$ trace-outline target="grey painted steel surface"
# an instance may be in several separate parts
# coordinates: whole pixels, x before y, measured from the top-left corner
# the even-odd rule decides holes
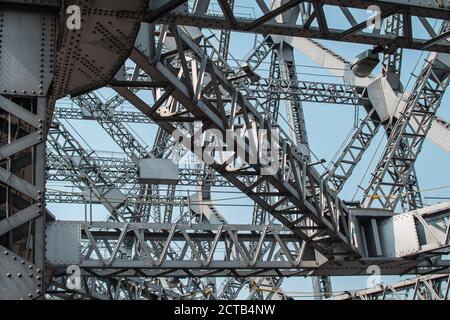
[[[70,263],[75,262],[89,274],[89,270],[95,270],[96,275],[103,276],[114,275],[124,277],[134,276],[136,272],[149,277],[165,276],[196,277],[206,276],[213,277],[229,276],[233,274],[244,277],[259,276],[296,276],[318,274],[325,268],[325,274],[346,275],[357,275],[366,274],[367,267],[365,263],[348,261],[336,264],[330,261],[324,264],[307,256],[303,256],[295,236],[284,233],[281,226],[221,225],[199,224],[188,225],[182,224],[160,224],[97,222],[74,222],[62,221],[51,223],[48,229],[48,236],[60,242],[67,250],[62,250],[53,244],[47,246],[49,263],[64,270]],[[383,274],[397,274],[411,269],[418,265],[418,260],[372,259],[371,263],[381,264]],[[268,244],[270,250],[261,257],[258,252],[264,244]],[[142,248],[131,252],[126,249],[131,240],[132,248]],[[249,249],[252,243],[258,243],[258,250],[254,251]],[[175,257],[167,253],[172,249],[180,253]],[[166,244],[162,247],[155,246],[159,240]],[[67,233],[75,236],[66,237]],[[211,244],[207,251],[207,243]]]
[[[402,105],[403,109],[398,119],[392,129],[386,148],[373,173],[369,185],[365,190],[363,206],[367,207],[376,205],[389,210],[395,210],[397,204],[404,196],[405,188],[409,183],[408,179],[418,155],[420,152],[425,138],[432,125],[432,121],[441,103],[443,95],[449,83],[450,61],[448,54],[439,54],[431,53],[416,81],[414,88],[407,101]],[[448,22],[442,26],[441,34],[449,30]]]
[[[226,59],[231,30],[269,34],[296,35],[385,46],[388,50],[396,47],[449,52],[448,29],[437,35],[426,18],[446,19],[450,8],[439,2],[428,3],[426,9],[419,1],[375,1],[383,10],[381,19],[388,21],[388,32],[397,32],[404,36],[392,38],[383,33],[362,33],[367,21],[358,23],[349,8],[366,8],[369,1],[338,2],[351,28],[335,29],[322,8],[324,4],[337,6],[336,0],[316,2],[311,6],[297,1],[281,2],[269,10],[264,1],[257,1],[264,16],[244,20],[235,16],[233,2],[221,2],[221,16],[208,11],[209,1],[200,1],[192,13],[184,0],[151,2],[136,0],[125,2],[96,0],[82,6],[86,26],[80,30],[69,31],[62,27],[58,44],[56,16],[59,1],[10,1],[0,2],[2,24],[0,28],[4,41],[0,55],[1,68],[13,67],[20,72],[11,73],[2,69],[0,107],[6,112],[0,118],[7,129],[0,155],[6,166],[0,170],[0,180],[5,191],[5,215],[0,217],[0,237],[14,234],[15,243],[6,241],[10,249],[25,252],[33,261],[23,263],[41,269],[36,286],[46,289],[44,244],[45,228],[45,137],[52,115],[55,99],[66,94],[79,94],[109,84],[141,111],[169,133],[192,121],[205,118],[218,130],[224,130],[237,120],[267,128],[277,123],[257,112],[257,99],[263,99],[273,108],[272,117],[277,118],[278,106],[274,99],[284,100],[298,109],[300,100],[370,106],[365,88],[317,83],[296,83],[293,71],[287,80],[282,80],[280,69],[272,68],[276,81],[264,79],[257,83],[227,79],[228,70]],[[279,219],[285,226],[244,226],[224,225],[219,231],[210,225],[96,223],[89,225],[79,222],[54,222],[49,225],[48,257],[53,266],[64,268],[70,263],[80,263],[85,271],[92,266],[107,278],[84,277],[83,289],[73,295],[101,298],[165,297],[180,298],[165,282],[141,284],[132,276],[136,270],[150,277],[168,275],[187,277],[192,283],[176,290],[200,288],[206,298],[216,295],[196,277],[236,274],[250,277],[261,276],[255,286],[279,288],[279,276],[365,274],[367,263],[380,263],[385,274],[430,272],[442,270],[435,258],[448,252],[448,203],[394,216],[389,211],[361,210],[348,207],[328,187],[318,172],[299,156],[294,143],[282,132],[283,155],[282,169],[272,176],[262,176],[257,167],[228,171],[216,163],[211,166],[233,185],[251,197],[262,210]],[[197,37],[195,41],[180,28],[172,26],[158,34],[150,27],[150,44],[132,48],[142,20],[154,22],[169,21],[222,29],[218,49],[208,57],[208,39]],[[89,158],[75,140],[67,136],[66,143],[53,145],[55,152],[63,152],[66,166],[78,167],[72,180],[79,185],[99,182],[87,170],[98,170],[97,159]],[[105,170],[102,175],[108,186],[95,186],[99,194],[96,200],[109,206],[114,217],[117,207],[128,208],[128,197],[121,195],[119,184],[137,173],[122,173],[122,167]],[[113,77],[130,54],[132,59],[148,78],[126,80]],[[14,296],[37,298],[42,294],[28,279],[13,280]],[[149,107],[134,94],[141,85],[165,92],[154,106]],[[175,147],[160,130],[155,148],[165,158]],[[265,58],[267,47],[274,51],[273,43],[269,40],[249,61],[257,65]],[[115,112],[99,118],[117,120],[116,115],[139,122],[146,122],[142,117]],[[416,40],[416,26],[408,22],[416,15],[427,36]],[[399,60],[393,55],[385,55],[385,72],[389,73]],[[262,251],[276,245],[278,255],[264,262]],[[237,282],[224,289],[224,297],[236,294],[242,284]],[[218,256],[215,245],[228,245],[234,254]],[[436,79],[448,79],[448,74],[435,65],[431,72]],[[412,137],[415,146],[420,144],[432,123],[427,120],[425,133]],[[167,44],[167,30],[170,34],[173,56],[161,53]],[[118,268],[129,279],[123,284],[110,271]],[[200,184],[204,188],[219,181],[208,169],[204,177],[215,180]],[[105,295],[93,288],[97,285],[104,288],[117,288],[114,294]],[[98,118],[99,110],[82,111],[82,118]],[[137,261],[130,261],[130,245],[138,244]],[[0,263],[8,268],[21,268],[2,256]],[[189,73],[195,69],[197,75],[211,82],[205,86]],[[171,241],[184,243],[185,251],[178,254]],[[295,122],[299,136],[305,133],[300,116]],[[393,129],[392,139],[397,133],[404,119],[400,117]],[[59,278],[53,285],[56,291],[65,285]],[[439,298],[439,293],[431,291],[422,297]],[[448,59],[438,53],[438,61],[448,65]],[[337,191],[352,172],[347,169]],[[171,101],[174,113],[167,112],[166,101]],[[443,93],[447,84],[441,83],[436,93]],[[407,163],[408,177],[414,172],[411,163]],[[59,241],[67,241],[67,247],[56,247]],[[173,204],[167,203],[164,221]],[[107,126],[113,136],[118,126]],[[2,7],[2,3],[15,3],[13,7]],[[359,154],[352,161],[351,166],[358,164]],[[25,229],[32,225],[33,232],[27,235]],[[87,244],[88,250],[80,255],[82,246]],[[139,294],[131,294],[130,287],[139,290]],[[47,97],[53,79],[52,97]],[[180,178],[189,184],[196,179]],[[265,296],[256,290],[251,296]],[[79,170],[82,163],[87,165],[84,172]],[[128,218],[133,219],[133,211],[130,207]],[[172,188],[168,199],[175,199]],[[186,264],[184,270],[174,262]],[[50,128],[50,135],[60,136]],[[204,51],[197,45],[205,42]],[[56,292],[55,296],[65,297],[63,293]],[[254,221],[265,221],[259,215]],[[430,282],[420,280],[427,288]],[[80,3],[69,0],[66,5]],[[300,24],[290,23],[300,18]],[[430,78],[425,75],[419,81]]]
[[[444,41],[445,37],[440,37],[433,32],[427,18],[448,19],[449,9],[443,2],[440,6],[435,0],[425,4],[419,1],[408,1],[408,3],[401,1],[347,1],[325,0],[318,2],[309,2],[291,1],[271,9],[264,1],[254,1],[253,5],[262,11],[263,15],[255,17],[239,17],[237,13],[232,11],[227,14],[223,12],[218,12],[213,9],[207,12],[198,13],[194,12],[175,12],[156,18],[151,13],[147,20],[158,23],[184,25],[257,33],[266,35],[275,34],[289,36],[313,38],[370,44],[385,47],[398,47],[445,52],[450,52],[450,46]],[[382,22],[394,14],[401,13],[409,20],[418,17],[426,30],[431,33],[426,37],[417,39],[420,27],[408,23],[401,27],[404,37],[397,37],[393,38],[383,33],[371,32],[362,32],[367,26],[367,21],[358,22],[351,11],[347,9],[346,14],[342,14],[342,19],[351,26],[344,29],[337,21],[336,17],[331,18],[324,10],[324,5],[329,5],[332,10],[339,14],[339,5],[345,9],[355,8],[364,9],[375,4],[380,7],[381,13],[379,17]],[[274,19],[282,13],[288,16],[286,24]]]
[[[43,291],[42,286],[42,279],[43,273],[41,269],[35,265],[19,255],[17,255],[0,245],[1,256],[0,261],[0,300],[30,300],[35,299],[41,296]]]
[[[79,5],[83,16],[83,24],[81,30],[62,28],[57,57],[57,63],[53,88],[53,95],[56,99],[70,94],[75,95],[105,86],[113,77],[127,58],[139,30],[142,13],[147,8],[148,0],[134,0],[126,1],[114,0],[106,2],[101,0],[95,0],[88,3],[81,3],[75,0],[64,1],[66,8],[71,5]]]
[[[1,159],[3,164],[0,170],[1,207],[0,219],[1,231],[0,240],[2,244],[0,258],[2,274],[0,278],[1,298],[28,299],[40,299],[45,289],[45,233],[46,219],[52,217],[45,211],[45,151],[49,87],[52,80],[55,66],[54,62],[56,50],[57,24],[56,8],[53,8],[54,1],[50,1],[51,8],[44,8],[35,5],[29,6],[25,3],[20,3],[15,6],[8,6],[0,2],[0,10],[2,47],[0,51],[0,84],[1,90],[0,102],[2,130],[1,135]]]
[[[140,159],[139,162],[139,178],[138,178],[141,183],[156,184],[177,184],[179,178],[178,169],[177,165],[170,160],[166,159]]]
[[[375,288],[362,290],[335,296],[331,299],[338,300],[449,300],[450,279],[450,275],[426,275],[393,283],[385,284],[378,284]]]
[[[131,56],[134,61],[154,78],[164,82],[170,81],[174,89],[173,95],[179,101],[192,113],[201,117],[208,117],[215,125],[222,130],[226,129],[226,124],[215,115],[213,115],[214,111],[205,106],[201,100],[195,103],[188,93],[189,92],[183,83],[175,79],[172,73],[160,62],[153,65],[140,53],[135,49]],[[312,218],[311,222],[321,225],[327,230],[326,226],[331,222],[324,216],[317,215],[311,207],[305,206],[298,191],[293,191],[293,186],[288,184],[286,179],[292,179],[297,186],[301,186],[300,177],[308,178],[315,177],[306,184],[313,188],[315,184],[320,178],[316,177],[316,173],[307,174],[305,173],[314,169],[307,167],[305,172],[301,173],[305,169],[302,162],[294,152],[287,149],[287,155],[290,163],[286,166],[292,165],[301,171],[294,175],[294,171],[290,177],[282,178],[283,173],[279,176],[271,176],[261,177],[260,183],[264,180],[275,186],[278,190],[282,189],[294,196],[288,200],[295,202],[313,215],[310,216],[298,217],[300,220]],[[217,163],[211,166],[216,169],[240,189],[248,194],[262,206],[270,210],[279,219],[288,226],[301,238],[308,239],[309,244],[320,251],[324,252],[324,248],[320,246],[318,242],[313,241],[302,229],[307,227],[294,226],[291,221],[295,218],[290,214],[283,214],[283,210],[290,210],[281,208],[287,205],[281,203],[279,208],[273,208],[254,192],[250,193],[253,183],[249,184],[243,181],[239,181],[231,172],[221,172],[223,169]],[[356,251],[341,232],[346,232],[346,226],[343,226],[344,230],[338,227],[341,231],[335,233],[335,231],[331,232],[327,241],[335,242],[337,246],[342,245],[342,255],[355,255]],[[252,121],[261,126],[265,120],[258,114],[249,101],[240,97],[238,92],[238,97],[239,107],[252,115]],[[345,221],[345,211],[342,211],[342,203],[334,200],[334,196],[332,195],[323,198],[331,201],[325,203],[323,209],[332,211],[337,210],[332,214],[342,215],[341,221]],[[217,68],[212,65],[208,73],[212,74],[223,84],[225,89],[230,93],[235,90],[227,81]],[[127,89],[117,88],[118,92],[122,94],[131,102],[139,108],[147,108],[142,106],[142,101],[137,97],[133,96]],[[196,58],[201,60],[203,55],[199,50],[194,43],[181,33],[183,40],[193,51],[197,55]],[[171,133],[174,130],[169,123],[158,123]],[[244,112],[242,116],[246,117],[249,115]],[[309,192],[305,190],[301,191],[300,189],[300,193]],[[226,113],[224,109],[218,111]],[[284,138],[287,142],[290,138]],[[316,192],[312,190],[312,195]],[[284,180],[283,184],[280,179]]]

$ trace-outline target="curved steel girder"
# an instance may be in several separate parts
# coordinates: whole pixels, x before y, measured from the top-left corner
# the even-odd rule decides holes
[[[104,1],[92,0],[80,5],[80,1],[71,0],[65,2],[66,8],[71,5],[77,5],[81,8],[82,20],[81,29],[70,30],[66,26],[65,16],[61,16],[63,28],[62,26],[58,47],[55,75],[53,90],[53,95],[56,99],[68,95],[76,95],[105,86],[112,78],[123,64],[129,54],[139,30],[142,14],[147,9],[148,0],[131,0],[127,1],[113,0],[109,1],[106,7]]]

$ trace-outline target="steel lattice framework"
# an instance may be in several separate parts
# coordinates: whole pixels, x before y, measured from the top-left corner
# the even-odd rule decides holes
[[[102,300],[175,299],[289,299],[283,287],[285,277],[312,277],[315,299],[380,299],[447,300],[449,288],[448,264],[444,258],[450,247],[450,204],[446,202],[425,206],[415,165],[426,138],[448,153],[450,132],[447,121],[437,116],[449,83],[450,67],[449,23],[450,7],[447,1],[360,0],[344,1],[249,0],[246,4],[232,0],[136,0],[120,1],[0,0],[0,91],[0,299],[98,299]],[[316,159],[303,106],[317,103],[355,108],[355,125],[333,159]],[[366,275],[369,266],[377,265],[382,274],[413,276],[407,280],[360,291],[334,294],[331,276]],[[387,141],[375,167],[359,201],[346,199],[342,192],[378,136]],[[328,40],[367,45],[369,56],[381,56],[379,76],[374,65],[366,77],[356,76],[355,68],[374,61],[350,61],[330,49]],[[403,54],[412,49],[428,53],[411,89],[402,85]],[[76,129],[80,122],[94,124],[109,136],[121,153],[106,153],[90,146],[98,138]],[[61,221],[47,209],[46,204],[85,205],[85,221]],[[321,74],[311,80],[296,60],[298,51],[336,80],[319,81]],[[248,55],[236,57],[233,47],[234,36],[242,33],[255,35]],[[225,205],[250,208],[243,223],[229,223]],[[135,128],[151,127],[155,138],[140,137]],[[106,213],[104,221],[92,221],[92,213],[100,208]],[[261,140],[265,141],[271,167],[267,174],[267,154],[258,150]],[[71,286],[73,266],[79,270],[78,287]],[[68,6],[79,8],[80,17],[66,14]],[[370,18],[360,12],[367,9],[379,10]],[[231,143],[234,149],[224,157],[223,147]],[[239,196],[223,200],[215,196],[229,193]],[[81,28],[69,27],[78,17]]]

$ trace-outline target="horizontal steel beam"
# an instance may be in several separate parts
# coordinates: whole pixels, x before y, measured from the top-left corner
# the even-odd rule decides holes
[[[380,284],[373,288],[347,293],[333,297],[333,300],[449,300],[450,279],[450,275],[426,275],[389,284]]]
[[[275,275],[279,272],[290,275],[305,274],[320,264],[311,256],[306,256],[299,245],[296,237],[281,226],[227,225],[195,224],[196,225],[145,223],[81,222],[60,222],[50,223],[47,227],[47,261],[55,267],[66,267],[67,263],[79,266],[87,271],[91,270],[98,275],[117,273],[121,276],[130,276],[139,274],[147,276],[176,275],[193,276],[219,276],[232,275],[236,270],[236,275],[247,276],[264,274]],[[262,247],[271,248],[266,252],[261,252]]]
[[[92,168],[101,167],[103,173],[111,177],[114,181],[126,184],[133,184],[138,183],[138,168],[131,160],[125,159],[121,159],[110,157],[96,157],[92,155]],[[198,177],[204,177],[207,173],[205,169],[179,168],[179,180],[177,184],[180,185],[201,186],[207,184],[220,187],[230,187],[233,185],[224,178],[220,176],[215,176],[212,178],[204,180]],[[47,181],[68,181],[71,176],[73,176],[72,167],[68,165],[66,161],[61,161],[61,157],[52,152],[49,152],[47,158]],[[85,165],[82,167],[87,170],[89,167]]]
[[[300,4],[293,2],[294,6],[287,4],[269,9],[263,1],[255,1],[253,5],[260,8],[264,15],[253,17],[238,17],[236,12],[217,12],[217,8],[212,8],[207,11],[199,13],[182,11],[172,12],[151,21],[162,24],[194,26],[201,28],[207,28],[264,34],[268,34],[322,39],[367,44],[384,47],[401,48],[443,52],[450,52],[450,44],[445,40],[450,35],[438,36],[432,30],[431,24],[427,19],[434,19],[447,20],[450,14],[450,10],[446,4],[436,1],[423,2],[419,1],[350,1],[323,0],[319,1],[305,1]],[[422,26],[416,23],[403,25],[401,36],[394,37],[389,34],[378,33],[365,30],[372,20],[356,21],[352,9],[366,9],[375,5],[379,7],[379,17],[382,23],[391,16],[395,14],[402,14],[409,22],[418,17],[428,36],[424,38]],[[274,19],[282,13],[284,16],[284,22],[280,19]],[[350,9],[343,15],[340,8]],[[311,5],[308,11],[303,10],[307,5]],[[335,11],[335,16],[330,14],[331,10]],[[324,10],[323,5],[326,5],[328,10]],[[342,27],[347,24],[351,25],[348,27]],[[233,19],[229,18],[230,14]]]
[[[211,277],[234,276],[242,277],[263,276],[304,276],[324,274],[331,275],[366,275],[369,266],[378,264],[383,274],[400,274],[419,271],[421,261],[414,259],[382,258],[363,259],[355,261],[326,261],[315,258],[311,251],[302,249],[296,237],[281,225],[272,225],[260,226],[254,225],[182,224],[139,223],[56,221],[47,225],[47,260],[55,269],[64,269],[69,265],[76,265],[80,267],[84,276],[103,276],[126,277],[140,276],[147,277],[172,276],[179,277],[206,276]]]
[[[253,168],[246,170],[230,170],[218,162],[210,165],[233,184],[287,226],[309,245],[330,256],[358,256],[358,252],[351,242],[348,229],[345,205],[325,188],[322,188],[321,180],[318,173],[301,159],[301,155],[295,150],[286,134],[281,132],[280,145],[286,144],[285,155],[280,155],[280,159],[286,159],[286,163],[273,175],[260,175],[258,171]],[[156,81],[170,82],[173,89],[172,95],[186,109],[180,114],[191,113],[191,118],[207,120],[216,128],[223,132],[227,129],[230,123],[234,123],[239,119],[244,123],[254,122],[255,128],[269,128],[268,120],[264,118],[248,100],[244,98],[215,66],[210,64],[208,73],[217,85],[230,95],[235,95],[237,99],[234,112],[229,110],[230,106],[219,102],[215,105],[203,97],[198,102],[184,82],[180,81],[173,71],[165,66],[163,62],[150,63],[148,59],[136,49],[131,54],[132,60]],[[151,108],[143,101],[129,90],[122,88],[114,88],[125,98],[152,118],[156,116],[159,106]],[[275,204],[269,203],[265,197],[257,192],[257,186],[261,183],[267,183],[272,186],[275,195],[284,200]],[[199,65],[208,64],[208,59],[200,48],[182,32],[184,44],[192,50]],[[176,128],[168,121],[182,121],[169,116],[167,122],[159,121],[159,125],[168,132],[173,132]],[[320,197],[325,202],[319,207],[316,202]],[[285,168],[293,168],[289,173]],[[240,179],[245,174],[244,179]]]

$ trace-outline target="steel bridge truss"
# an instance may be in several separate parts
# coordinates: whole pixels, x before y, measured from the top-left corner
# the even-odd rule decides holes
[[[447,1],[384,0],[254,1],[251,12],[232,0],[197,0],[192,7],[188,0],[128,0],[126,12],[121,1],[82,3],[66,0],[63,5],[80,4],[86,27],[72,30],[57,27],[61,3],[57,0],[41,1],[0,1],[2,49],[0,53],[0,82],[3,90],[0,96],[1,143],[0,150],[0,298],[32,299],[46,297],[61,299],[235,299],[248,289],[247,299],[287,299],[282,287],[284,277],[313,276],[316,299],[449,299],[448,263],[440,258],[450,250],[449,202],[421,208],[423,204],[414,165],[426,136],[448,149],[433,133],[433,126],[448,133],[448,124],[435,116],[449,82],[450,54],[448,18],[450,11]],[[371,97],[373,77],[355,78],[347,61],[314,39],[370,44],[383,54],[381,77],[397,95],[404,92],[400,80],[403,49],[431,51],[411,92],[396,111],[385,116]],[[320,173],[312,162],[303,111],[303,101],[360,106],[368,112],[328,170]],[[196,187],[196,195],[179,196],[171,184],[163,197],[159,186],[139,183],[140,160],[152,157],[177,160],[191,149],[200,150],[209,163],[190,168],[179,168],[178,185]],[[361,205],[343,202],[338,195],[382,126],[389,140],[367,188]],[[126,159],[103,157],[83,147],[63,125],[62,120],[96,120],[126,154]],[[334,296],[329,275],[366,275],[368,266],[379,265],[383,274],[408,274],[425,275],[390,285]],[[254,201],[252,225],[229,224],[211,201],[211,187],[236,188]],[[55,221],[44,201],[64,203],[101,203],[110,214],[108,221]],[[298,78],[293,50],[299,50],[341,79],[343,83],[310,82]],[[262,38],[242,65],[230,67],[230,39],[232,31],[260,34]],[[141,144],[125,123],[156,124],[159,128],[153,147]],[[255,151],[259,129],[280,136],[268,143],[272,156],[268,175],[266,155]],[[219,136],[230,134],[237,151],[224,162],[214,144]],[[45,181],[69,181],[79,192],[45,191]],[[67,266],[81,267],[81,287],[68,290]],[[93,91],[107,86],[118,94],[105,102]],[[287,134],[279,124],[280,102],[285,103],[288,127]],[[55,106],[55,101],[70,94],[77,107]],[[361,13],[375,3],[378,17],[365,18]],[[267,60],[271,61],[268,76],[260,77],[257,70]],[[216,46],[202,29],[219,29]],[[198,139],[206,129],[214,129],[214,135]],[[140,112],[119,109],[128,103]],[[175,205],[181,209],[178,218],[172,213]],[[219,287],[215,281],[222,276],[227,278]],[[404,212],[394,213],[400,201]],[[18,60],[11,66],[10,52]],[[437,33],[433,25],[443,25]]]
[[[390,48],[405,48],[445,52],[449,52],[449,46],[445,39],[449,36],[448,32],[442,35],[436,34],[429,19],[433,18],[442,21],[447,18],[450,10],[444,2],[432,1],[426,4],[420,1],[401,1],[387,0],[375,2],[379,9],[377,13],[380,23],[373,28],[374,18],[365,19],[357,18],[354,9],[361,9],[365,10],[374,5],[373,1],[360,0],[356,1],[338,1],[334,0],[310,1],[274,1],[277,5],[272,7],[264,1],[254,1],[251,5],[262,13],[255,16],[243,12],[240,17],[238,5],[232,8],[224,1],[220,1],[220,9],[216,10],[211,5],[211,0],[198,1],[197,7],[181,11],[171,12],[162,16],[158,16],[150,11],[145,20],[151,23],[194,26],[198,27],[256,33],[267,35],[269,34],[361,43]],[[400,34],[392,37],[390,33],[381,31],[381,26],[393,15],[399,15],[403,17],[404,23],[399,26]],[[420,25],[411,22],[417,19]],[[420,35],[422,29],[427,36]],[[281,15],[285,19],[276,19]]]
[[[450,277],[447,275],[429,275],[401,281],[390,284],[380,284],[376,286],[376,288],[358,291],[336,296],[332,299],[341,300],[448,300],[450,286]]]

